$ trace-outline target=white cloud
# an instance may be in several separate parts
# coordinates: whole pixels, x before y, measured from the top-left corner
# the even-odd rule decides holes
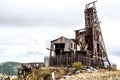
[[[1,52],[0,54],[3,63],[3,61],[9,61],[7,60],[13,61],[11,60],[15,61],[20,61],[18,60],[19,58],[21,63],[23,60],[24,62],[28,62],[29,60],[29,62],[34,61],[38,62],[40,58],[37,57],[38,56],[42,56],[41,59],[42,58],[47,55],[49,55],[49,51],[45,49],[49,47],[50,47],[50,41],[61,36],[72,37],[73,37],[74,33],[72,28],[68,29],[67,30],[61,27],[60,26],[58,31],[58,27],[50,26],[52,27],[47,27],[47,28],[42,26],[42,28],[40,27],[35,27],[37,28],[32,27],[28,28],[29,27],[24,28],[19,27],[15,28],[17,27],[6,27],[4,28],[0,27],[1,28],[0,31],[0,35],[1,33],[0,38],[1,36],[0,45]],[[36,51],[40,53],[39,55],[35,56],[34,53],[36,53]],[[34,56],[29,56],[31,54],[34,54],[32,55]],[[28,55],[29,57],[28,59]],[[43,61],[42,59],[41,61]]]
[[[6,56],[4,55],[0,56],[0,60],[1,58],[0,63],[8,61],[12,61],[24,63],[35,62],[43,62],[44,60],[44,55],[37,54],[37,56],[35,52],[31,53],[33,54],[26,54],[12,55]]]
[[[79,14],[81,13],[77,11],[80,1],[78,0],[75,1],[71,0],[72,1],[64,0],[65,1],[57,0],[58,1],[54,0],[44,0],[46,1],[42,0],[43,1],[23,0],[25,1],[20,0],[16,1],[17,0],[11,0],[13,1],[9,1],[5,2],[6,1],[1,1],[0,6],[0,21],[2,24],[6,24],[6,23],[8,24],[15,25],[19,26],[17,25],[42,25],[47,24],[58,25],[56,24],[63,25],[68,25],[72,24],[76,21],[77,23],[77,20],[80,20],[80,16],[78,19]],[[76,16],[77,14],[78,16]]]

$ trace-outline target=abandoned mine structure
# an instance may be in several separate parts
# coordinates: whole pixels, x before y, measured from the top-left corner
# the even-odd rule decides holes
[[[67,66],[72,66],[72,63],[78,61],[83,62],[81,63],[85,66],[90,66],[102,68],[105,68],[106,64],[104,63],[107,63],[107,65],[110,65],[105,47],[105,45],[103,40],[102,31],[101,33],[100,23],[97,16],[97,10],[96,12],[95,2],[93,2],[86,5],[84,13],[85,17],[85,28],[83,29],[75,30],[75,39],[71,39],[64,37],[63,36],[52,41],[51,40],[50,53],[49,66],[62,66],[60,65]]]
[[[29,80],[27,79],[26,79],[28,75],[28,74],[33,73],[31,72],[35,69],[38,70],[39,68],[44,67],[44,64],[40,62],[37,62],[33,63],[21,63],[21,68],[18,68],[18,80]]]

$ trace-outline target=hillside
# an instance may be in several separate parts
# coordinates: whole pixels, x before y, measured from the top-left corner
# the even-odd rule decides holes
[[[20,67],[20,63],[16,62],[3,62],[5,63],[1,63],[0,66],[0,73],[2,73],[6,75],[17,75],[18,68]]]

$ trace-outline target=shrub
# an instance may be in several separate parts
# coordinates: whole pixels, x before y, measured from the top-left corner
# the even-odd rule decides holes
[[[12,80],[18,80],[18,78],[12,78],[14,79],[9,79]]]
[[[117,71],[116,66],[111,66],[113,65],[109,66],[108,65],[108,69],[112,71],[116,71],[116,69]]]
[[[78,61],[79,62],[74,62],[72,65],[73,68],[77,69],[81,69],[82,67],[82,63]]]
[[[51,80],[51,74],[50,70],[43,70],[45,71],[41,71],[40,74],[41,78],[43,78],[43,80]]]
[[[60,69],[62,70],[56,72],[56,78],[61,78],[64,74],[65,73],[64,70]]]

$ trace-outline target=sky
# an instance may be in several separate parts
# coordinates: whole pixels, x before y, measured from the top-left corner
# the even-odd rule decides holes
[[[0,62],[12,61],[21,62],[43,62],[44,58],[44,56],[49,56],[49,52],[46,48],[50,48],[50,41],[51,41],[59,37],[64,36],[68,38],[74,38],[74,30],[80,29],[85,27],[84,18],[84,13],[85,5],[88,3],[94,1],[92,0],[0,0]],[[119,6],[120,2],[119,0],[97,0],[96,5],[97,13],[98,17],[101,22],[100,24],[107,52],[110,62],[117,64],[117,68],[120,69],[120,48],[119,50],[120,44],[120,39],[119,35],[120,33],[119,29],[120,25],[120,8],[119,10],[120,4]]]

